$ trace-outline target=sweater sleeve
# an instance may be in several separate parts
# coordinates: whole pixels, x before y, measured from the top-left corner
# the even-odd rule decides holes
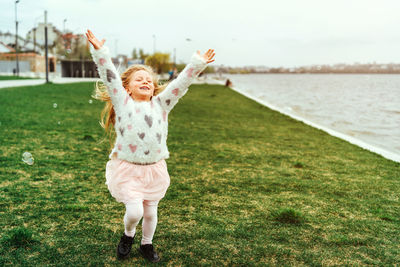
[[[175,80],[171,81],[168,85],[160,94],[155,97],[160,103],[163,109],[170,113],[173,107],[177,104],[178,100],[187,92],[188,88],[197,76],[206,68],[207,64],[205,60],[200,56],[198,54],[194,54],[192,57],[190,62],[178,76]]]
[[[125,89],[123,88],[121,79],[111,59],[108,47],[103,46],[102,48],[96,50],[91,47],[91,53],[94,61],[97,66],[98,72],[102,81],[106,87],[109,95],[111,99],[113,105],[116,111],[120,110],[123,104],[129,96]]]

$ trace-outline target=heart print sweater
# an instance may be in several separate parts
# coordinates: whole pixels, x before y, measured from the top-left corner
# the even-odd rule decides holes
[[[108,48],[104,46],[97,50],[91,49],[93,59],[97,66],[98,72],[102,81],[105,85],[110,96],[116,114],[115,121],[115,125],[116,139],[115,144],[109,156],[110,160],[113,154],[119,159],[134,163],[155,163],[162,159],[167,159],[169,156],[167,145],[168,123],[168,114],[177,103],[180,98],[186,93],[190,85],[200,72],[204,70],[206,66],[205,60],[197,54],[193,55],[190,62],[175,80],[171,81],[165,89],[160,94],[152,97],[151,101],[143,101],[141,102],[133,100],[123,87],[121,79],[112,62]]]

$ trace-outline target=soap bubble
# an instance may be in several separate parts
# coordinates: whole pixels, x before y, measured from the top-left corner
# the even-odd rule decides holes
[[[57,103],[54,103],[53,106],[53,108],[57,108]]]
[[[93,101],[91,99],[88,101],[90,105],[91,103],[92,105]]]
[[[29,165],[33,165],[34,161],[34,158],[33,158],[31,153],[27,152],[24,152],[22,156],[22,161]]]

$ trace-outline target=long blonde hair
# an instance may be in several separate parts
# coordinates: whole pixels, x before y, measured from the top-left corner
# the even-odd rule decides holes
[[[106,133],[109,137],[110,145],[112,149],[115,136],[115,131],[114,127],[110,127],[115,125],[115,111],[106,87],[100,80],[96,82],[94,95],[91,96],[94,98],[106,102],[100,116],[101,118],[100,125],[104,128]],[[167,84],[160,85],[157,74],[153,70],[150,66],[144,65],[132,65],[121,74],[121,78],[123,87],[124,87],[126,91],[131,80],[132,75],[137,71],[143,70],[148,72],[152,76],[154,87],[154,91],[153,96],[155,96],[162,92],[165,88]]]

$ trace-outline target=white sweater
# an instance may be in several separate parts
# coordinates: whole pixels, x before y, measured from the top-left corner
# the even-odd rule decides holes
[[[196,54],[192,56],[191,61],[179,75],[176,79],[170,82],[164,91],[153,97],[151,101],[136,101],[131,98],[123,87],[121,79],[113,64],[107,47],[104,46],[98,50],[91,49],[93,59],[97,66],[100,77],[106,86],[116,113],[115,122],[116,139],[114,147],[109,156],[110,160],[113,154],[119,159],[135,163],[154,163],[169,157],[167,145],[168,123],[168,114],[178,101],[186,92],[191,83],[206,66],[206,62],[203,58]]]

